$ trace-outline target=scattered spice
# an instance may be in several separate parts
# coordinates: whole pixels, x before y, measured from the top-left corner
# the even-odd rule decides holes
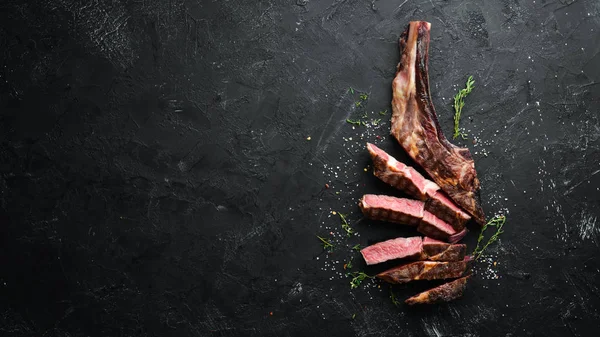
[[[330,187],[328,183],[326,183],[325,186],[326,189],[329,189]]]
[[[311,137],[309,136],[305,139],[308,141],[312,140],[311,139]]]

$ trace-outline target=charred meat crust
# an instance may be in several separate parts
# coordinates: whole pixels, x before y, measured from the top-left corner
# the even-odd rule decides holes
[[[422,304],[431,304],[441,302],[449,302],[462,296],[466,286],[467,280],[469,279],[470,275],[469,275],[428,290],[418,294],[405,300],[405,303],[409,305]]]
[[[453,262],[445,262],[423,261],[415,262],[399,266],[385,271],[377,275],[377,277],[389,283],[400,284],[409,282],[415,280],[423,280],[446,279],[459,277],[466,271],[467,263],[464,259],[463,261]]]
[[[485,215],[480,205],[478,193],[480,185],[475,169],[472,157],[468,149],[458,147],[450,143],[443,134],[439,124],[431,98],[429,87],[428,70],[429,23],[420,21],[411,22],[399,41],[401,60],[397,68],[398,71],[392,85],[393,92],[392,109],[392,134],[407,152],[456,203],[473,216],[475,221],[483,225],[485,221]]]
[[[462,261],[466,254],[466,244],[451,244],[445,243],[433,244],[429,244],[423,243],[423,254],[425,257],[424,259],[432,261]]]

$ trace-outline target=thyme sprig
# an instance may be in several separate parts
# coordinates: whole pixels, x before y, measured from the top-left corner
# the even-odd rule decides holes
[[[453,139],[456,139],[459,135],[462,139],[466,139],[466,134],[460,131],[459,124],[462,111],[465,103],[464,102],[465,97],[474,89],[474,85],[475,81],[473,80],[473,76],[469,76],[466,83],[466,88],[460,90],[454,97],[454,112],[455,110],[454,119],[454,128]]]
[[[477,260],[487,248],[491,244],[497,241],[500,234],[504,233],[503,227],[507,218],[503,215],[499,215],[501,216],[496,216],[487,222],[483,227],[480,233],[477,241],[477,245],[475,249],[472,254],[475,260]],[[489,228],[487,227],[495,227],[496,231],[488,240],[486,244],[480,249],[480,245],[483,240],[484,236],[484,232]]]
[[[348,275],[353,277],[351,281],[350,282],[351,289],[353,289],[358,288],[363,281],[368,278],[372,279],[376,276],[371,276],[366,274],[363,272],[352,272],[348,274]]]
[[[348,269],[352,269],[353,265],[353,259],[351,258],[348,262],[344,264],[344,268],[345,270]]]
[[[358,126],[365,125],[365,122],[360,120],[360,119],[353,120],[351,119],[346,119],[346,122],[350,124],[356,125]]]
[[[348,237],[352,235],[354,232],[354,231],[350,226],[346,218],[346,215],[343,214],[339,212],[337,212],[341,220],[342,229],[346,232],[346,234]]]
[[[390,298],[392,302],[395,306],[399,306],[401,303],[397,298],[391,287],[390,288]]]
[[[323,249],[329,249],[327,250],[332,251],[334,247],[335,246],[326,239],[322,237],[317,235],[317,236],[319,239],[323,244]]]

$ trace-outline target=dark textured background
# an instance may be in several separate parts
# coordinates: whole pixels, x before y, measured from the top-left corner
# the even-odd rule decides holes
[[[3,0],[0,11],[0,336],[596,336],[600,327],[599,226],[600,147],[600,2],[593,0],[378,1],[338,0],[234,1],[126,0]],[[477,89],[468,97],[462,120],[471,138],[461,143],[471,147],[482,184],[482,203],[489,216],[500,211],[508,213],[507,231],[478,266],[462,300],[426,308],[394,307],[387,287],[372,281],[351,291],[341,265],[353,255],[355,269],[370,272],[348,247],[411,233],[395,227],[361,221],[355,202],[365,191],[393,193],[363,170],[369,163],[363,141],[376,141],[400,158],[403,152],[389,137],[388,114],[380,128],[353,127],[343,121],[361,112],[355,108],[358,92],[370,93],[362,109],[370,114],[389,108],[391,82],[398,56],[396,40],[410,19],[432,21],[430,76],[439,118],[447,135],[452,129],[450,98],[472,73]],[[346,211],[359,235],[345,240],[330,210]],[[330,235],[337,245],[332,254],[324,253],[315,235]],[[423,284],[394,289],[401,300],[423,288]],[[471,248],[476,235],[466,238]]]

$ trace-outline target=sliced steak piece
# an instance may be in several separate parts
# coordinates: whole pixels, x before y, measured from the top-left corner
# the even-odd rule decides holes
[[[364,215],[372,219],[377,220],[417,226],[423,217],[424,209],[424,204],[422,201],[391,197],[389,196],[366,194],[363,197],[359,203],[359,205]]]
[[[430,237],[442,240],[450,240],[457,241],[465,236],[455,230],[448,224],[431,213],[424,210],[424,204],[422,201],[388,196],[367,194],[360,200],[359,205],[364,215],[370,219],[417,226],[418,231]]]
[[[410,305],[419,304],[431,304],[439,302],[447,302],[455,299],[461,297],[466,287],[466,283],[470,276],[466,276],[453,281],[452,281],[418,294],[405,300],[405,303]]]
[[[451,236],[457,233],[452,226],[440,219],[428,211],[424,211],[423,216],[417,228],[418,231],[432,238],[444,240],[448,240]]]
[[[453,262],[444,262],[422,261],[410,263],[393,268],[376,275],[379,278],[387,282],[399,284],[409,282],[415,280],[429,280],[455,278],[460,277],[466,270],[467,263],[464,259],[463,261]]]
[[[441,188],[432,181],[425,178],[415,169],[400,162],[373,144],[367,142],[367,148],[372,158],[374,167],[373,174],[381,180],[413,197],[423,201],[428,200],[428,195],[432,195]]]
[[[460,231],[464,229],[466,224],[471,218],[471,216],[465,212],[459,207],[449,198],[445,194],[443,191],[439,190],[432,193],[428,194],[429,197],[425,204],[425,210],[426,210],[434,214],[439,218],[450,224],[455,230]]]
[[[370,265],[384,262],[389,260],[405,258],[416,259],[421,259],[423,250],[422,237],[415,237],[405,238],[401,237],[395,239],[384,241],[367,247],[361,250],[361,253],[367,265]]]
[[[450,244],[429,238],[413,237],[406,238],[401,237],[377,243],[362,249],[361,253],[367,265],[372,265],[395,259],[429,260],[434,261],[463,261],[466,251],[466,245],[462,244]]]
[[[425,260],[438,261],[462,261],[466,254],[466,244],[450,244],[437,240],[425,237],[422,243],[423,251],[423,255],[426,256]]]
[[[425,178],[417,171],[413,168],[404,164],[373,144],[367,142],[367,148],[372,158],[374,167],[373,174],[381,180],[413,197],[426,202],[424,209],[434,214],[441,219],[449,223],[458,231],[462,230],[465,226],[466,222],[472,218],[463,211],[450,199],[441,191],[439,186],[432,181]]]
[[[455,146],[446,139],[439,124],[431,98],[428,74],[428,51],[430,39],[430,23],[422,21],[412,21],[399,39],[399,46],[401,58],[397,68],[396,76],[392,84],[392,104],[391,133],[415,162],[422,166],[429,175],[451,199],[470,214],[482,226],[485,222],[485,216],[478,199],[478,194],[480,186],[472,157],[468,149]]]

